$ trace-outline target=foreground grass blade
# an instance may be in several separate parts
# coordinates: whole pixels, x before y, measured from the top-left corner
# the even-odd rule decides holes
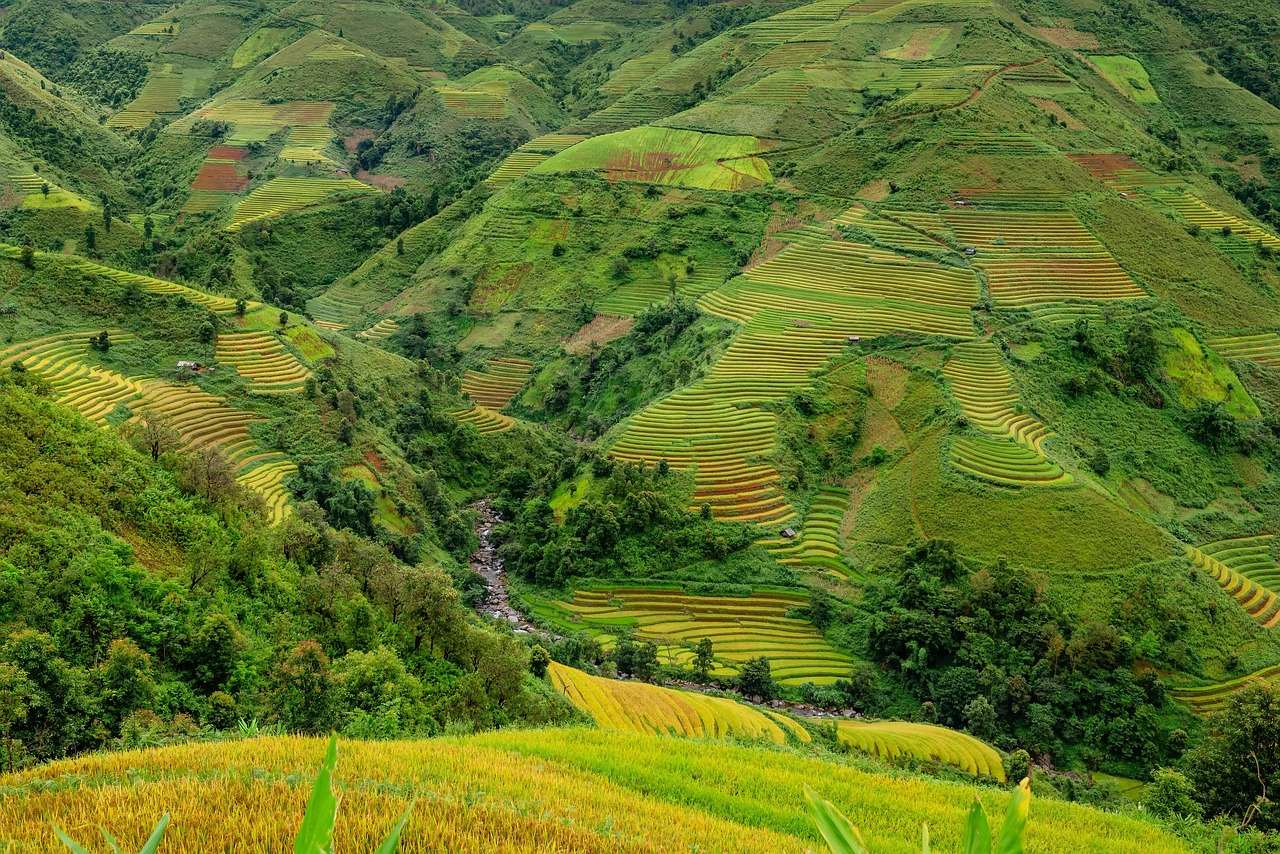
[[[153,830],[151,835],[138,854],[155,854],[167,828],[170,818],[170,814],[166,812],[160,819]]]
[[[87,850],[74,841],[55,824],[53,828],[56,835],[64,845],[76,854],[90,854]]]
[[[375,854],[394,854],[398,846],[399,838],[413,808],[414,804],[412,802],[396,825],[393,827],[385,841],[380,845]]]
[[[962,854],[991,854],[991,834],[988,820],[981,802],[975,796],[963,828],[960,850]]]
[[[294,843],[294,854],[332,854],[332,837],[339,801],[332,788],[332,776],[337,762],[337,734],[333,733],[325,757],[309,798],[305,814]]]
[[[807,784],[805,794],[809,804],[811,814],[821,833],[834,854],[870,854],[859,832],[839,811],[834,805],[818,796]]]
[[[1025,832],[1031,795],[1030,790],[1030,777],[1023,779],[1013,793],[1000,836],[996,843],[995,854],[1024,854]]]

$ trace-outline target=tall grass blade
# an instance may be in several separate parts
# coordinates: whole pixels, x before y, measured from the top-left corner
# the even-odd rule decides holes
[[[805,792],[812,816],[833,854],[870,854],[859,832],[839,811],[834,805],[820,797],[806,783]]]
[[[961,854],[991,854],[991,833],[988,820],[984,809],[980,801],[975,796],[963,828],[960,848]]]
[[[1000,836],[996,843],[995,854],[1024,854],[1025,834],[1031,795],[1030,788],[1030,777],[1023,779],[1013,793]]]
[[[414,804],[412,802],[399,821],[392,829],[384,842],[380,845],[375,854],[394,854],[398,848],[398,844],[401,833],[413,808]]]
[[[294,843],[294,854],[332,854],[332,837],[339,801],[332,788],[332,777],[337,761],[337,734],[333,733],[325,757],[309,798],[305,814]]]

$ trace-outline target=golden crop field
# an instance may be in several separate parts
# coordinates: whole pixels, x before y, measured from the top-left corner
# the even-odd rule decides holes
[[[869,722],[842,720],[837,725],[840,741],[852,747],[885,758],[892,758],[904,756],[951,765],[969,773],[1004,780],[1005,773],[1000,756],[994,748],[968,734],[933,725],[895,721],[881,721]]]
[[[811,741],[809,733],[799,724],[781,715],[770,714],[732,700],[665,688],[638,682],[628,682],[599,677],[553,662],[548,669],[553,685],[576,706],[588,714],[603,728],[634,732],[720,738],[732,735],[786,743],[789,735],[803,742]]]
[[[871,773],[793,750],[749,747],[711,740],[570,728],[393,742],[340,742],[335,786],[342,797],[335,833],[335,851],[371,851],[413,799],[416,803],[401,840],[401,852],[522,852],[715,852],[797,854],[823,846],[805,806],[803,784],[810,783],[848,815],[881,854],[919,854],[920,823],[927,821],[936,851],[956,851],[964,816],[976,793],[992,816],[1004,813],[1009,795],[998,789]],[[106,826],[127,850],[137,850],[157,818],[167,810],[173,815],[161,850],[169,854],[279,850],[294,834],[328,740],[319,738],[275,737],[88,756],[0,777],[6,808],[0,811],[0,836],[24,850],[58,852],[50,822],[85,840],[96,837],[96,825]],[[1191,851],[1185,842],[1151,824],[1065,802],[1036,799],[1032,804],[1027,850],[1041,854],[1180,854]]]

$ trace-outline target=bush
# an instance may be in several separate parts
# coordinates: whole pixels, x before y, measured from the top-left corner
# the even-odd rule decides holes
[[[1144,804],[1153,814],[1163,817],[1198,817],[1202,809],[1194,800],[1194,788],[1190,781],[1180,772],[1166,767],[1154,772],[1152,781],[1146,788],[1144,796]]]

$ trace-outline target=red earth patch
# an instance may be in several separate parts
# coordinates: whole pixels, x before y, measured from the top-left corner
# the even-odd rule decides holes
[[[206,157],[207,160],[218,161],[231,161],[242,162],[248,159],[248,152],[245,148],[230,146],[216,146],[211,148]]]
[[[193,190],[241,192],[249,185],[249,179],[239,174],[235,164],[223,161],[206,161],[190,186]]]

